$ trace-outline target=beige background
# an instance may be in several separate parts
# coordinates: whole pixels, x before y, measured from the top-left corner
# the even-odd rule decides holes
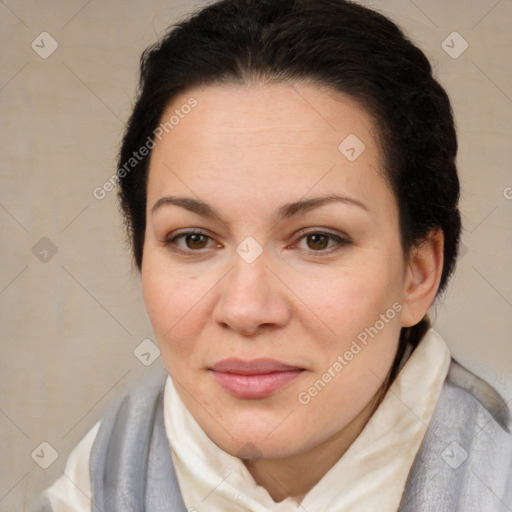
[[[123,1],[46,0],[42,1],[0,0],[0,21],[2,57],[0,74],[1,156],[0,219],[1,224],[0,315],[2,354],[0,362],[0,511],[18,511],[61,474],[67,454],[99,418],[111,400],[131,382],[148,370],[132,353],[143,339],[154,338],[141,301],[139,283],[124,245],[114,191],[101,200],[95,199],[92,192],[115,172],[115,158],[122,131],[133,100],[140,52],[157,38],[162,29],[202,2],[161,0]],[[455,357],[496,386],[509,401],[512,397],[512,270],[512,181],[511,162],[512,100],[511,33],[512,3],[508,0],[379,0],[371,4],[397,21],[431,58],[439,78],[451,97],[458,125],[460,147],[459,166],[462,185],[463,247],[458,269],[443,300],[432,308],[436,327],[448,343]],[[470,46],[456,59],[443,50],[442,43],[455,30]],[[58,42],[58,49],[45,60],[30,47],[33,40],[46,52],[51,47],[46,35],[44,50],[39,35],[45,30]],[[58,453],[58,458],[45,470],[34,461],[48,462],[52,451],[41,443],[48,442]],[[453,53],[462,49],[463,40],[452,36],[447,41]],[[49,241],[38,242],[46,236],[58,251],[44,256]]]

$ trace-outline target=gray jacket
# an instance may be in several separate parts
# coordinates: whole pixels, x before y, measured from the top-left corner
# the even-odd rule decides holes
[[[451,366],[428,430],[409,474],[398,512],[512,512],[512,441],[509,411],[506,404],[493,388],[452,360]],[[188,512],[183,502],[174,469],[163,417],[163,396],[166,374],[160,373],[122,395],[104,416],[91,452],[90,470],[94,512]],[[52,512],[50,504],[43,499],[35,510],[39,512]]]

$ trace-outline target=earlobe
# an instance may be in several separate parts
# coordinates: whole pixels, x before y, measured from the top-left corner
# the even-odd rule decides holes
[[[434,300],[439,287],[444,260],[443,256],[444,238],[443,231],[439,228],[432,228],[424,241],[412,249],[407,263],[402,302],[403,308],[401,315],[401,327],[408,327],[417,324],[424,316]]]

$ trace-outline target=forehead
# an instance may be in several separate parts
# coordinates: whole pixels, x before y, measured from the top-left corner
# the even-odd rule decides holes
[[[242,190],[254,197],[260,195],[262,200],[275,195],[277,189],[288,192],[292,196],[303,196],[313,188],[318,192],[332,192],[332,188],[356,195],[363,201],[374,201],[376,194],[387,196],[384,200],[390,201],[390,192],[383,177],[381,157],[375,124],[371,116],[352,98],[326,87],[308,83],[275,83],[271,84],[242,84],[216,85],[193,89],[175,98],[162,115],[160,127],[166,128],[151,155],[148,195],[158,199],[158,193],[168,187],[185,191],[183,179],[190,181],[198,195],[214,191],[242,195]]]
[[[286,82],[268,84],[220,84],[194,89],[175,98],[165,110],[161,118],[162,125],[172,117],[180,123],[169,130],[177,144],[193,132],[207,134],[212,138],[216,135],[224,140],[242,144],[263,142],[269,144],[283,142],[300,144],[302,139],[317,138],[316,142],[326,141],[331,148],[333,142],[341,142],[347,135],[356,134],[365,139],[371,153],[376,132],[373,120],[369,113],[352,98],[328,87],[310,83]],[[192,96],[198,104],[191,110],[187,105]],[[179,119],[175,116],[183,110]]]

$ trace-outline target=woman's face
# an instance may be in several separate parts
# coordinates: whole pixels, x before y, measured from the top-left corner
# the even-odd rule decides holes
[[[222,85],[196,89],[175,99],[162,118],[162,123],[176,116],[159,134],[151,156],[147,198],[147,222],[143,252],[142,279],[144,301],[158,341],[163,360],[184,403],[208,436],[224,450],[236,456],[250,444],[262,458],[281,458],[301,453],[325,442],[357,421],[378,391],[393,362],[403,318],[402,301],[405,297],[406,267],[402,257],[396,200],[382,176],[382,160],[377,144],[375,125],[370,116],[348,97],[313,84]]]

